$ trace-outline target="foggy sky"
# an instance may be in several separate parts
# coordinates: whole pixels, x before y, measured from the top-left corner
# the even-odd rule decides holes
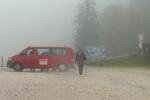
[[[0,0],[0,49],[0,56],[8,57],[19,52],[23,49],[28,46],[51,46],[55,45],[68,46],[73,46],[73,38],[72,34],[74,33],[73,26],[73,22],[77,5],[78,4],[84,0]],[[124,4],[125,3],[123,2],[127,0],[98,0],[98,4],[97,4],[100,8],[101,9],[105,7],[107,5],[113,3],[120,3]]]

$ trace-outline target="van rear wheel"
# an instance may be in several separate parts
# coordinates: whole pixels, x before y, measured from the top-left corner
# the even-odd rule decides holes
[[[65,72],[67,70],[67,66],[65,64],[61,64],[58,66],[59,72]]]
[[[23,70],[22,66],[18,63],[15,63],[13,68],[15,72],[16,71],[22,71]]]

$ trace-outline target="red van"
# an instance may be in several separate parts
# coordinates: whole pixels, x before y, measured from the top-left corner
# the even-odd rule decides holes
[[[7,64],[7,65],[9,68],[13,68],[16,71],[21,71],[25,68],[33,68],[31,69],[40,68],[48,68],[59,69],[59,71],[65,71],[70,68],[73,67],[74,67],[75,60],[74,59],[73,49],[70,47],[28,47],[18,54],[14,56],[9,58]]]

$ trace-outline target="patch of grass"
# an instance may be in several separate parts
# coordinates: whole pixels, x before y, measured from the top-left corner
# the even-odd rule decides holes
[[[140,66],[145,67],[150,67],[150,65],[145,64],[145,62],[143,56],[137,55],[131,55],[133,56],[122,57],[108,60],[95,62],[96,63],[91,63],[88,65],[97,66],[113,66],[111,67],[115,66],[118,67],[116,66],[121,67],[123,66],[128,67],[126,66],[131,67],[142,67]]]

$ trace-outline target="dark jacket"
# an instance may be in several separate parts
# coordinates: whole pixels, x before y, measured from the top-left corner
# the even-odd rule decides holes
[[[83,50],[80,49],[77,53],[76,56],[75,62],[79,65],[83,64],[81,65],[83,65],[85,60],[86,60],[86,57],[83,51]]]

